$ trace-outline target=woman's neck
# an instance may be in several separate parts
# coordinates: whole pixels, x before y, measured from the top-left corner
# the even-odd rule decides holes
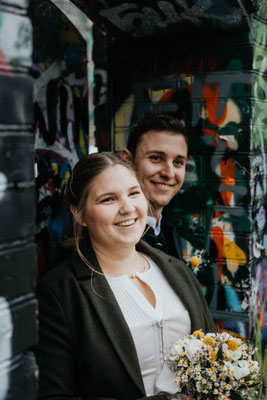
[[[148,264],[146,260],[140,253],[136,251],[135,246],[128,247],[124,248],[121,247],[117,250],[113,248],[112,251],[107,250],[96,245],[92,243],[96,256],[101,267],[105,275],[112,276],[119,276],[125,274],[132,274],[139,271],[142,272],[148,268]]]

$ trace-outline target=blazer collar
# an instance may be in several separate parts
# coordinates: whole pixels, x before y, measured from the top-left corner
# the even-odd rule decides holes
[[[130,330],[123,315],[115,297],[101,269],[87,233],[81,243],[80,249],[93,268],[92,270],[83,262],[77,252],[74,252],[72,256],[72,264],[76,275],[80,283],[82,289],[86,294],[95,308],[104,328],[125,368],[128,372],[131,378],[135,383],[140,393],[140,398],[146,395],[141,372],[135,347]]]

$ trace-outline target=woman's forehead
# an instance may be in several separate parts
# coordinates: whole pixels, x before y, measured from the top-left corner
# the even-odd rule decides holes
[[[118,164],[109,167],[102,171],[100,174],[96,176],[89,188],[89,192],[97,190],[105,190],[105,188],[109,189],[113,187],[115,189],[116,187],[120,188],[124,186],[125,188],[129,186],[135,185],[139,185],[137,178],[134,171],[122,165]]]

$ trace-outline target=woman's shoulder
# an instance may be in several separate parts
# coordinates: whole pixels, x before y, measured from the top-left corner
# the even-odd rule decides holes
[[[137,250],[144,253],[151,257],[153,259],[159,259],[163,262],[167,262],[169,264],[173,264],[177,266],[178,268],[185,269],[185,271],[189,270],[191,272],[190,268],[182,261],[177,258],[173,256],[169,255],[162,251],[153,247],[144,241],[142,240],[138,243],[137,248]]]
[[[73,264],[72,255],[62,262],[45,272],[37,281],[37,292],[43,288],[47,288],[56,293],[61,288],[63,291],[65,286],[70,284],[70,282],[74,282],[76,279],[73,268]]]
[[[137,246],[137,250],[146,254],[159,266],[163,273],[178,273],[180,280],[183,280],[187,286],[196,286],[200,289],[200,284],[194,273],[192,271],[190,267],[182,261],[175,257],[169,255],[158,249],[156,249],[145,242],[141,240]]]

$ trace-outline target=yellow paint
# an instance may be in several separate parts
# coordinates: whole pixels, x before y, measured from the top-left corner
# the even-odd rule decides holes
[[[67,183],[67,182],[70,177],[70,173],[68,170],[65,174],[65,176],[61,183],[61,187],[64,187]]]
[[[224,238],[223,256],[227,259],[227,266],[229,270],[233,273],[235,273],[239,266],[242,265],[246,264],[247,260],[247,258],[245,252],[235,243],[229,239],[225,237]]]
[[[115,151],[117,151],[121,150],[125,147],[126,143],[127,135],[131,122],[131,118],[133,111],[135,102],[134,97],[133,95],[130,95],[117,111],[115,115],[115,125],[116,129],[115,138]]]
[[[149,89],[148,91],[150,100],[152,101],[150,102],[158,102],[161,97],[167,92],[168,92],[169,89],[161,90],[153,90]]]
[[[83,156],[86,156],[87,155],[87,151],[85,147],[85,143],[84,136],[82,130],[83,129],[80,129],[79,134],[79,142],[81,149],[81,153],[82,151]]]
[[[54,173],[54,175],[58,175],[58,164],[56,163],[51,163],[51,167]]]

